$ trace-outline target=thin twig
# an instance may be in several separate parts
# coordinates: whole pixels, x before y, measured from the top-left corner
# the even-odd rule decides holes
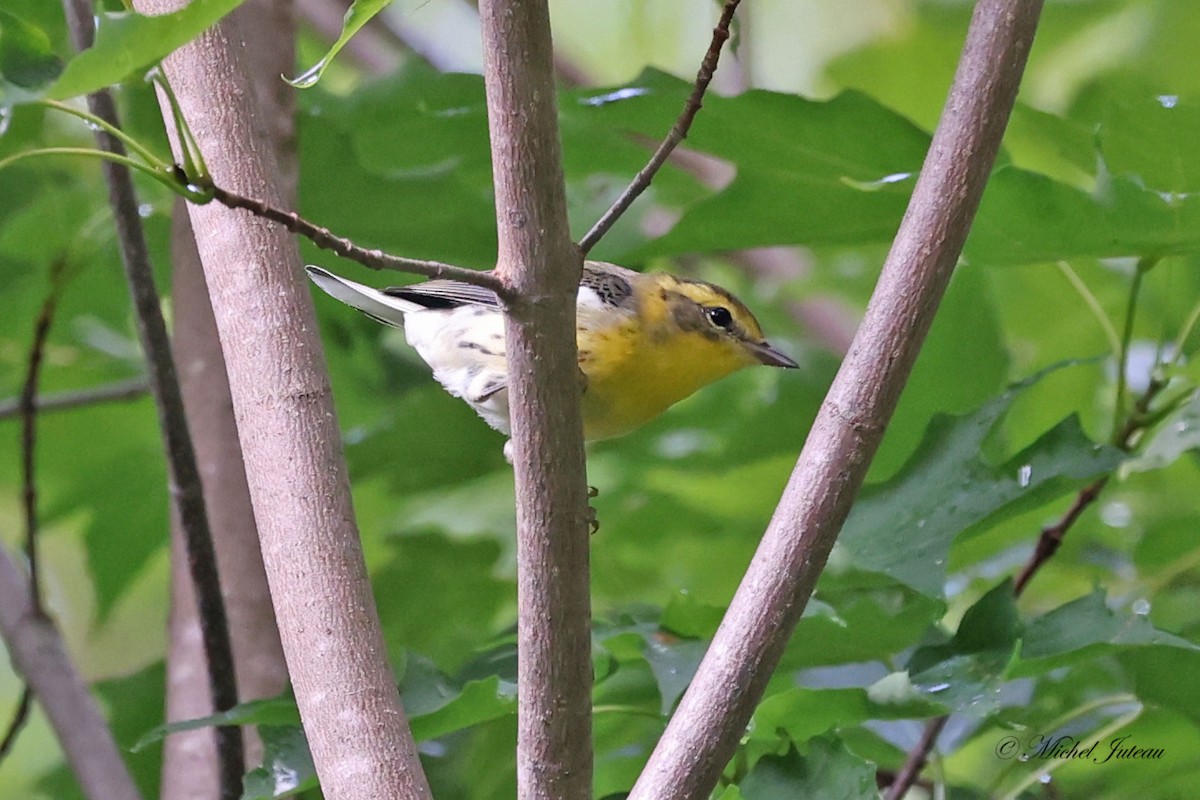
[[[367,249],[310,222],[296,213],[274,208],[260,200],[245,197],[217,186],[210,186],[214,199],[229,208],[241,209],[281,225],[289,231],[307,238],[317,246],[375,270],[394,270],[418,274],[433,279],[452,279],[491,290],[503,298],[507,296],[507,290],[493,271],[474,270],[440,262],[397,257],[376,249]]]
[[[226,711],[239,703],[229,629],[198,468],[147,245],[138,209],[139,205],[129,170],[107,160],[103,168],[121,255],[133,303],[140,338],[157,407],[171,486],[185,540],[188,559],[195,588],[214,710]],[[241,796],[245,762],[244,745],[240,727],[215,728],[222,800],[235,800]],[[72,42],[77,50],[85,50],[94,42],[93,10],[88,0],[63,0]],[[88,96],[89,111],[114,127],[120,128],[115,102],[110,92],[100,91]],[[99,149],[122,156],[126,153],[119,139],[100,127],[94,132]]]
[[[1042,529],[1034,552],[1014,581],[1014,594],[1020,596],[1033,576],[1041,566],[1054,556],[1060,547],[1068,531],[1086,509],[1096,501],[1110,476],[1106,475],[1089,484],[1079,491],[1071,505],[1058,520]]]
[[[1128,362],[1133,332],[1137,303],[1144,276],[1157,261],[1157,258],[1141,258],[1137,263],[1128,296],[1126,313],[1117,361],[1117,384],[1114,405],[1114,420],[1112,428],[1114,437],[1119,437],[1120,421],[1125,414],[1125,408]]]
[[[31,613],[39,617],[45,617],[41,596],[38,548],[38,515],[37,511],[36,454],[37,391],[45,347],[56,309],[65,284],[64,279],[66,260],[60,256],[52,265],[50,271],[50,289],[35,321],[33,335],[28,355],[26,377],[17,403],[22,423],[22,498],[25,529],[24,549],[29,573],[29,600]],[[27,683],[23,688],[17,708],[0,744],[0,761],[7,755],[27,721],[31,707],[32,691]]]
[[[948,721],[949,715],[944,715],[927,723],[920,740],[910,753],[888,789],[884,800],[899,800],[916,781],[927,760],[938,737]]]
[[[51,394],[42,394],[35,396],[33,400],[36,411],[42,413],[79,408],[107,402],[138,399],[149,392],[149,384],[145,378],[137,378],[78,390],[68,391]],[[21,411],[21,398],[14,398],[0,401],[0,420],[19,415]]]
[[[683,111],[668,134],[647,163],[612,205],[578,243],[585,256],[649,186],[653,178],[665,163],[672,152],[686,137],[695,117],[702,106],[703,97],[715,73],[723,45],[730,37],[730,26],[740,0],[727,0],[719,20],[713,31],[713,37],[697,74],[693,89],[686,102]]]
[[[1089,484],[1079,491],[1071,505],[1057,521],[1043,528],[1034,552],[1014,581],[1014,593],[1019,596],[1038,569],[1057,552],[1066,534],[1079,518],[1083,511],[1095,502],[1111,476],[1107,474]],[[1148,385],[1113,436],[1113,445],[1127,452],[1131,451],[1139,435],[1147,426],[1147,413],[1152,402],[1165,387],[1166,382],[1153,377]]]
[[[2,740],[0,740],[0,762],[7,756],[15,744],[19,734],[27,722],[32,706],[33,692],[27,683],[23,688],[17,707]]]
[[[50,289],[36,319],[27,362],[27,371],[19,401],[22,424],[22,455],[23,487],[22,494],[25,529],[25,552],[30,573],[31,606],[38,615],[43,613],[41,599],[37,541],[38,525],[35,459],[36,445],[36,413],[35,401],[46,341],[65,282],[64,275],[66,260],[61,257],[52,264],[50,271]]]

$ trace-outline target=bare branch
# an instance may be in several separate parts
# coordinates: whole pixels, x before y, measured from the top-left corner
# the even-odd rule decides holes
[[[480,5],[499,242],[498,273],[510,289],[506,318],[507,358],[517,504],[518,606],[518,797],[522,800],[587,800],[592,792],[589,533],[576,336],[576,300],[583,256],[570,240],[558,131],[548,7],[545,0],[484,0]]]
[[[137,326],[157,407],[173,495],[185,535],[190,569],[197,589],[210,688],[215,709],[226,710],[238,704],[231,643],[202,489],[160,302],[138,209],[139,205],[128,169],[114,162],[103,163],[120,251],[136,314]],[[240,727],[215,728],[221,767],[221,795],[227,800],[241,797],[244,756]],[[94,33],[93,11],[88,0],[63,0],[73,43],[78,51],[90,47]],[[120,127],[112,95],[104,90],[87,97],[90,112],[115,127]],[[95,131],[98,148],[124,156],[122,144],[107,131]]]
[[[1042,5],[1041,0],[979,0],[953,86],[908,209],[858,333],[822,407],[765,536],[696,675],[630,796],[631,800],[696,800],[707,797],[732,754],[810,595],[880,441],[960,253],[996,155],[1015,98]]]
[[[22,424],[22,458],[23,486],[22,495],[25,526],[25,552],[29,568],[30,600],[35,613],[42,614],[37,537],[38,531],[37,490],[35,460],[36,454],[36,412],[35,402],[45,346],[58,302],[65,285],[65,260],[60,258],[52,265],[50,273],[50,290],[36,318],[27,363],[26,376],[19,401]]]
[[[917,745],[910,751],[902,767],[889,787],[884,800],[900,800],[917,780],[938,738],[949,719],[949,715],[943,715],[928,722]]]
[[[58,393],[39,395],[34,398],[34,406],[39,413],[78,408],[106,402],[138,399],[149,392],[149,384],[143,377],[112,383],[75,391],[67,391]],[[0,420],[15,416],[20,413],[20,398],[0,401]]]
[[[664,140],[654,153],[646,166],[642,168],[630,184],[580,241],[579,246],[585,256],[649,186],[654,177],[674,150],[686,137],[696,115],[702,106],[703,97],[714,75],[723,45],[730,38],[730,26],[740,0],[726,0],[721,16],[713,32],[713,37],[699,69],[692,91],[681,114]]]
[[[0,743],[0,761],[7,757],[15,744],[20,733],[28,721],[29,715],[32,708],[33,692],[27,683],[23,688],[18,703],[11,720]]]
[[[15,668],[36,696],[54,730],[68,762],[88,800],[139,800],[140,796],[105,720],[71,662],[62,639],[52,621],[32,606],[29,577],[12,560],[6,550],[0,547],[0,633]]]
[[[475,270],[439,262],[398,257],[379,250],[362,248],[352,242],[308,221],[295,212],[283,211],[260,200],[248,198],[214,185],[210,187],[214,194],[214,199],[229,208],[246,210],[255,215],[276,222],[291,232],[309,238],[315,245],[374,270],[394,270],[418,274],[430,278],[452,279],[489,289],[504,297],[506,289],[494,272]]]
[[[353,511],[345,461],[311,297],[302,275],[296,240],[279,227],[217,204],[188,207],[224,354],[263,557],[293,687],[324,794],[342,800],[427,800],[430,795],[387,656]],[[244,63],[244,39],[236,20],[227,18],[166,58],[163,66],[216,183],[241,194],[256,192],[268,206],[280,207],[284,201],[271,148],[262,146],[261,120]],[[178,10],[183,0],[136,0],[139,12],[154,14]]]

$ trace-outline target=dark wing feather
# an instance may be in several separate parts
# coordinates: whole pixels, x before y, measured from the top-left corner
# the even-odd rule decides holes
[[[408,286],[390,287],[383,290],[384,294],[413,302],[430,309],[448,309],[466,305],[475,305],[493,308],[500,308],[500,302],[495,293],[487,289],[458,281],[444,280],[433,280]]]

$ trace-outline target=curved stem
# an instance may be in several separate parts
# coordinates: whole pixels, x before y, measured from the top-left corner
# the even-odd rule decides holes
[[[1169,359],[1175,363],[1182,363],[1184,348],[1187,342],[1200,320],[1200,301],[1193,308],[1175,341],[1174,350]]]
[[[142,173],[162,184],[172,191],[193,202],[201,204],[209,202],[212,198],[210,193],[181,184],[174,170],[170,166],[163,170],[157,169],[128,156],[98,149],[79,147],[51,147],[19,152],[0,160],[0,171],[19,161],[32,157],[61,155],[95,157]]]
[[[79,118],[89,125],[103,130],[119,140],[129,149],[142,158],[147,164],[152,165],[165,172],[169,172],[171,165],[157,156],[151,151],[119,128],[111,124],[99,117],[84,110],[59,101],[49,100],[44,100],[40,102],[47,107]]]
[[[147,79],[158,88],[170,107],[177,135],[183,166],[183,170],[186,177],[185,184],[211,185],[212,179],[198,144],[187,122],[179,102],[168,80],[162,70],[157,67],[148,73]]]
[[[1066,260],[1062,260],[1056,263],[1060,271],[1080,296],[1093,314],[1109,342],[1110,349],[1114,357],[1119,357],[1121,350],[1121,343],[1115,327],[1103,309],[1095,295]]]
[[[1118,370],[1112,429],[1113,442],[1120,447],[1119,437],[1123,428],[1121,421],[1125,416],[1125,411],[1128,377],[1128,360],[1132,337],[1137,304],[1144,276],[1157,262],[1157,257],[1143,257],[1137,263],[1129,293],[1123,330],[1118,355]]]

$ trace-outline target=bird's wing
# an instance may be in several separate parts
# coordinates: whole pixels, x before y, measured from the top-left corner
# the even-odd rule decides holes
[[[383,294],[417,304],[428,309],[448,309],[466,305],[475,305],[497,309],[501,307],[499,299],[491,290],[462,282],[449,280],[433,280],[408,286],[390,287],[383,290]]]
[[[338,276],[319,267],[310,265],[305,268],[308,275],[317,286],[334,298],[362,312],[368,316],[384,324],[397,327],[403,327],[405,313],[420,310],[423,306],[412,301],[386,294],[375,289]]]

